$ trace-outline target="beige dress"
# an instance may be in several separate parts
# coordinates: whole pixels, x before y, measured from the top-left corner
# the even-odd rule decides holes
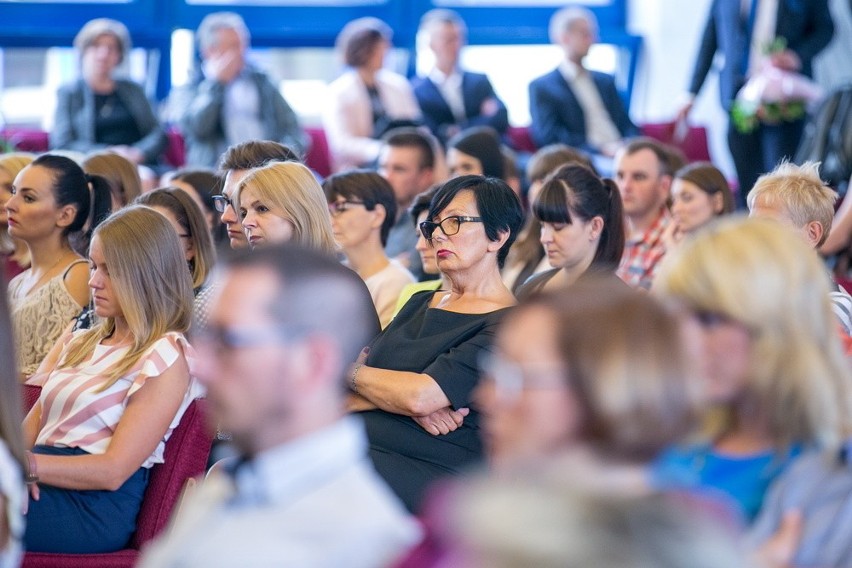
[[[23,295],[21,289],[27,272],[14,277],[9,284],[9,298],[18,356],[19,371],[27,376],[33,373],[69,324],[80,312],[82,308],[76,301],[66,288],[64,279],[71,267],[86,260],[78,259],[69,264],[62,272],[28,295]]]

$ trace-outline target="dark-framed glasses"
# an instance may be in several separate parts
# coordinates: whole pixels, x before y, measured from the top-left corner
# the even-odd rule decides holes
[[[425,221],[420,223],[420,230],[425,239],[432,240],[434,231],[439,227],[445,236],[451,236],[458,233],[462,223],[469,222],[482,222],[482,217],[464,216],[460,216],[456,215],[447,217],[438,222]]]
[[[347,211],[353,207],[351,206],[361,205],[365,205],[364,201],[356,200],[347,200],[343,201],[339,201],[333,202],[328,204],[328,209],[330,214],[335,217]]]
[[[291,326],[276,326],[259,329],[240,329],[208,324],[197,332],[194,339],[198,344],[202,344],[220,353],[226,351],[255,347],[282,342],[292,341],[302,335],[298,330]]]
[[[215,209],[220,213],[224,213],[228,206],[234,206],[230,198],[224,195],[213,195],[214,205]]]

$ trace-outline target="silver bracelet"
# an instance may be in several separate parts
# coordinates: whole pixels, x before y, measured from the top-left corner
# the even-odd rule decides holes
[[[358,390],[356,381],[358,373],[363,366],[363,363],[357,363],[354,367],[351,375],[350,384],[351,389],[354,393],[358,394]]]

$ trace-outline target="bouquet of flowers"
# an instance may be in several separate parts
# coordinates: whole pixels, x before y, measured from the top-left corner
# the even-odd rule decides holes
[[[767,57],[762,68],[758,72],[751,76],[738,93],[731,112],[735,127],[742,133],[750,133],[760,124],[776,124],[798,120],[804,116],[809,106],[822,98],[823,92],[819,86],[804,75],[783,69],[771,63],[771,56],[786,50],[786,39],[777,38],[763,50]]]

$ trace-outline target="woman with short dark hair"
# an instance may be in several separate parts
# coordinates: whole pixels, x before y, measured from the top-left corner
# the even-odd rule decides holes
[[[397,261],[389,259],[384,250],[390,230],[396,219],[397,206],[392,187],[382,176],[372,171],[351,171],[333,175],[325,180],[323,187],[328,204],[335,241],[347,258],[348,264],[365,282],[373,300],[382,328],[386,327],[392,319],[397,300],[403,288],[414,281],[414,276]]]
[[[478,411],[470,408],[471,394],[478,381],[477,357],[491,345],[497,325],[516,300],[500,279],[500,269],[522,223],[522,208],[516,195],[503,181],[479,176],[461,176],[442,185],[431,201],[428,218],[419,228],[436,252],[438,267],[450,284],[450,289],[415,293],[396,317],[353,366],[349,376],[350,410],[360,412],[366,422],[372,458],[377,470],[412,511],[417,509],[427,485],[439,477],[459,472],[482,459],[482,446],[478,426]]]

